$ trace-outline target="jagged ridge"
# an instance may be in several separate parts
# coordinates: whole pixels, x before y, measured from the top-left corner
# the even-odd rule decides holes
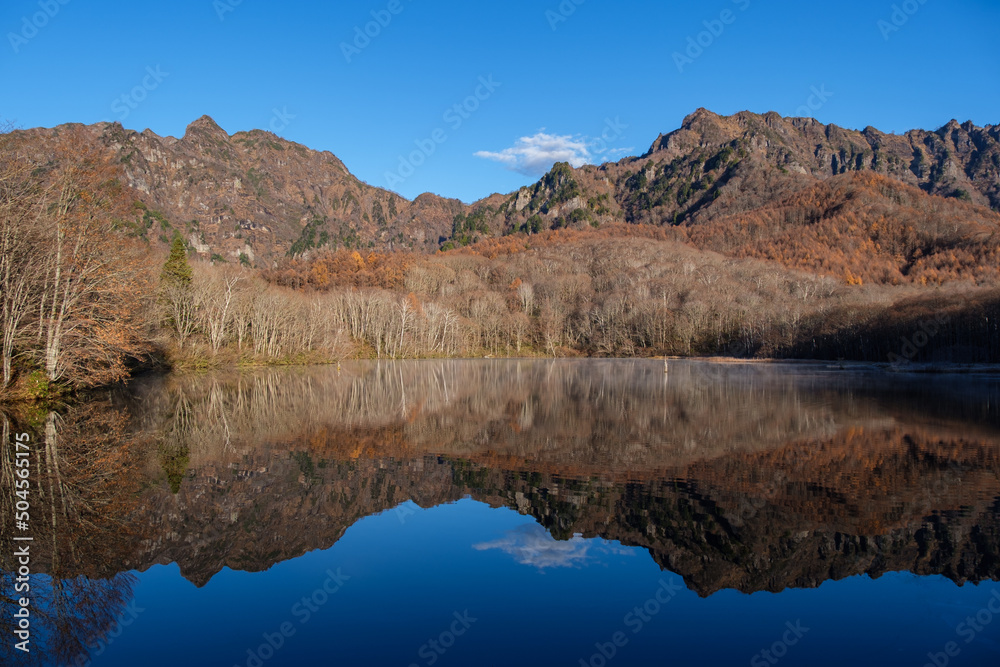
[[[117,155],[123,166],[123,178],[146,208],[139,208],[131,233],[164,244],[175,229],[182,230],[193,249],[207,258],[245,259],[265,267],[278,258],[323,246],[434,251],[446,241],[458,246],[493,236],[563,227],[585,228],[614,222],[694,226],[737,218],[787,202],[797,193],[833,179],[869,172],[887,180],[892,188],[910,186],[929,196],[914,198],[913,208],[929,219],[939,214],[995,221],[987,208],[1000,209],[1000,126],[981,127],[953,121],[936,131],[913,130],[902,135],[886,134],[870,127],[858,132],[804,118],[784,118],[773,112],[761,115],[745,111],[726,118],[701,108],[686,118],[678,130],[658,137],[643,156],[577,170],[560,163],[535,184],[508,195],[493,195],[470,205],[425,193],[413,201],[361,182],[333,153],[314,151],[261,130],[228,134],[206,115],[191,123],[181,139],[127,130],[117,123],[30,130],[18,134],[29,147],[43,154],[68,131],[82,131]],[[883,196],[890,203],[896,195],[887,191]]]

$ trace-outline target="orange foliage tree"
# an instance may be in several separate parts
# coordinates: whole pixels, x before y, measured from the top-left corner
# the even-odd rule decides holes
[[[37,334],[40,362],[50,381],[62,381],[77,385],[94,385],[123,378],[126,374],[125,358],[143,352],[142,295],[150,293],[150,272],[145,254],[136,244],[128,242],[115,233],[117,221],[125,217],[131,200],[119,181],[119,170],[110,157],[79,136],[85,130],[70,130],[77,133],[60,145],[52,159],[44,166],[45,197],[42,203],[41,229],[43,250],[42,273],[38,287]]]

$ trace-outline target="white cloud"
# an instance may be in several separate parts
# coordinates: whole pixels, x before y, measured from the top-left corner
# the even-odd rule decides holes
[[[518,138],[514,146],[498,152],[479,151],[474,154],[478,157],[491,160],[505,165],[509,169],[531,176],[537,176],[545,173],[557,162],[569,162],[575,169],[591,162],[592,156],[588,140],[582,137],[575,137],[568,135],[554,135],[540,131],[533,136]]]

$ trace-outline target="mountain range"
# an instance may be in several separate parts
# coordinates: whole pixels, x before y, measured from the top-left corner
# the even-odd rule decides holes
[[[208,259],[244,262],[267,268],[282,258],[325,246],[357,249],[433,251],[519,232],[533,233],[562,228],[586,229],[620,223],[669,227],[697,246],[731,255],[778,259],[795,268],[824,271],[822,264],[801,248],[803,227],[822,245],[838,246],[827,228],[850,228],[861,244],[871,239],[872,253],[885,253],[893,259],[882,269],[884,281],[896,281],[939,245],[988,244],[987,255],[994,253],[993,239],[1000,222],[1000,125],[982,127],[954,121],[935,131],[914,130],[899,136],[868,127],[858,132],[804,118],[746,112],[724,117],[701,108],[684,119],[680,129],[658,136],[644,155],[577,169],[559,162],[535,184],[469,204],[428,193],[411,200],[359,180],[333,153],[315,151],[262,130],[229,134],[206,115],[190,124],[181,139],[128,130],[116,122],[15,131],[16,144],[42,159],[72,132],[105,151],[121,164],[122,178],[138,203],[127,231],[156,245],[166,244],[178,229],[193,251]],[[901,218],[914,238],[897,229],[879,241],[879,220]],[[985,249],[978,247],[971,254],[981,258]],[[787,248],[774,257],[774,246]]]

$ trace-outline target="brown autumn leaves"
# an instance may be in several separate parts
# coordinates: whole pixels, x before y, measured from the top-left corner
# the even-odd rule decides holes
[[[42,369],[46,381],[81,386],[102,384],[122,378],[127,374],[126,360],[144,349],[142,330],[143,297],[151,292],[148,256],[139,246],[114,233],[115,221],[123,218],[131,203],[130,195],[120,186],[116,165],[69,129],[70,136],[56,148],[55,156],[33,154],[24,146],[0,145],[0,333],[2,337],[2,373],[0,391],[9,389],[19,366]]]
[[[0,399],[31,395],[31,382],[77,387],[102,385],[127,377],[131,361],[158,352],[179,366],[323,362],[355,355],[383,358],[533,355],[645,356],[655,354],[930,360],[996,361],[1000,352],[996,213],[926,194],[885,177],[864,174],[840,176],[744,213],[682,227],[608,223],[597,229],[551,231],[486,239],[464,250],[432,255],[320,249],[259,272],[231,264],[194,262],[190,283],[171,290],[157,283],[162,257],[144,242],[116,230],[134,214],[135,191],[122,187],[119,163],[82,134],[86,129],[67,126],[46,149],[0,137]]]

